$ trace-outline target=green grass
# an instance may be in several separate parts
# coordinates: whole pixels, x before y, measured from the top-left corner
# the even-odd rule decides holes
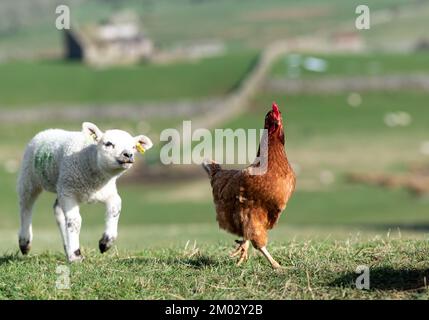
[[[105,19],[113,13],[123,9],[132,9],[141,15],[145,29],[154,40],[157,46],[163,48],[173,47],[177,44],[204,40],[219,39],[223,41],[231,48],[254,47],[262,48],[266,44],[277,39],[305,34],[312,34],[316,31],[329,29],[338,31],[338,24],[351,26],[356,16],[355,9],[361,2],[354,0],[326,0],[322,2],[311,0],[300,1],[292,0],[267,0],[262,2],[257,0],[215,0],[207,1],[173,0],[152,1],[128,0],[109,4],[104,1],[86,1],[77,5],[71,1],[62,1],[70,6],[74,22],[85,24]],[[28,5],[23,4],[20,11],[15,10],[11,13],[7,10],[1,11],[0,18],[14,25],[15,29],[0,38],[0,51],[12,53],[22,50],[37,53],[62,49],[61,33],[54,28],[53,17],[54,8],[45,4],[38,11]],[[371,13],[379,9],[410,6],[416,2],[407,0],[379,0],[370,4]],[[20,24],[12,19],[21,12],[27,24]],[[409,39],[415,37],[415,28],[406,33]],[[388,29],[382,34],[392,34]],[[376,30],[375,25],[370,31]]]
[[[284,268],[279,271],[273,271],[262,256],[251,253],[249,261],[240,267],[236,267],[233,260],[227,256],[230,246],[223,243],[184,248],[175,246],[131,252],[121,250],[102,255],[90,249],[84,250],[87,258],[83,263],[66,265],[61,254],[44,253],[22,258],[13,254],[6,254],[0,257],[0,299],[429,299],[429,290],[426,283],[429,267],[427,257],[429,253],[429,241],[405,240],[379,238],[364,242],[346,241],[295,241],[276,243],[271,246],[271,252]],[[368,266],[370,271],[370,290],[358,290],[355,286],[357,275],[354,270],[361,265]],[[57,271],[58,266],[70,266],[70,289],[62,290],[56,289]]]
[[[260,128],[272,101],[277,101],[285,119],[288,159],[301,167],[297,189],[278,225],[270,234],[269,250],[286,269],[277,273],[272,271],[265,260],[258,255],[253,255],[247,264],[238,269],[227,256],[235,238],[218,229],[208,181],[201,170],[201,181],[172,181],[156,184],[144,181],[133,184],[120,183],[119,188],[123,203],[117,247],[103,257],[95,249],[103,230],[103,205],[83,205],[81,242],[87,261],[71,266],[71,290],[55,290],[56,267],[65,264],[60,237],[52,211],[54,195],[45,193],[36,204],[34,219],[34,238],[32,255],[24,258],[17,254],[18,209],[15,189],[16,174],[6,172],[5,167],[9,160],[19,161],[26,143],[37,131],[54,126],[78,131],[81,124],[66,122],[19,125],[3,124],[0,128],[0,298],[131,298],[244,298],[284,299],[289,298],[330,299],[428,299],[428,291],[423,278],[428,276],[429,218],[427,214],[428,197],[414,197],[405,191],[349,184],[343,179],[349,171],[398,173],[414,163],[427,163],[427,158],[419,153],[420,144],[428,139],[428,123],[427,94],[419,92],[406,91],[402,92],[361,92],[362,104],[356,108],[349,107],[345,93],[331,95],[315,94],[298,95],[261,93],[253,100],[247,113],[221,126],[235,128]],[[356,290],[353,285],[356,267],[363,264],[371,267],[371,291]],[[412,117],[412,123],[405,127],[387,127],[383,121],[385,113],[405,110]],[[138,134],[140,121],[99,121],[90,118],[102,128],[118,127]],[[177,125],[179,119],[151,120],[148,135],[158,135],[161,129]],[[336,178],[332,184],[324,185],[319,178],[321,170],[331,170]],[[144,159],[156,162],[159,150],[150,150]],[[29,87],[32,96],[45,99],[48,95],[41,88],[43,95]],[[198,252],[191,250],[195,242]],[[85,84],[74,83],[77,89]],[[60,68],[75,67],[58,64]],[[18,88],[11,86],[17,96]]]
[[[329,55],[307,54],[301,55],[301,62],[308,57],[316,57],[325,60],[327,64],[327,68],[326,72],[316,72],[307,70],[301,66],[300,78],[320,78],[328,76],[370,76],[400,74],[420,74],[429,72],[429,58],[427,54],[422,52],[422,53],[393,54],[383,53],[355,54],[337,54]],[[272,67],[271,74],[276,77],[288,77],[288,55],[278,60]]]
[[[138,103],[151,101],[197,99],[222,96],[229,92],[246,74],[258,54],[254,51],[247,51],[214,58],[205,59],[195,63],[181,63],[170,65],[140,65],[133,67],[119,67],[102,70],[93,69],[81,64],[56,61],[32,62],[16,62],[4,64],[0,64],[0,74],[8,76],[0,78],[0,107],[8,109],[19,106],[54,105],[60,107],[65,105],[76,104],[126,103],[133,102]]]

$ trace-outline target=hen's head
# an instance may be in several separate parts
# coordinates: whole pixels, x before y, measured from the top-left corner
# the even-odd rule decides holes
[[[268,130],[269,135],[276,134],[282,135],[283,133],[283,126],[281,113],[275,101],[272,105],[272,110],[269,111],[266,115],[265,120],[265,124],[264,128]]]

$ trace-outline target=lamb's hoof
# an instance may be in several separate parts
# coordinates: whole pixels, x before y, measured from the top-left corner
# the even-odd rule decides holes
[[[103,233],[103,237],[100,239],[99,244],[99,249],[102,254],[111,248],[113,244],[115,239],[114,238],[110,238],[104,234]]]
[[[84,260],[84,258],[82,254],[81,253],[80,249],[77,249],[77,250],[73,252],[74,253],[68,256],[68,261],[71,263],[76,262],[80,262]]]
[[[101,253],[103,253],[110,249],[111,248],[107,246],[105,242],[104,244],[101,239],[99,242],[99,249]]]
[[[31,244],[29,240],[25,241],[19,241],[19,246],[20,250],[23,255],[27,255],[29,252],[31,248]]]

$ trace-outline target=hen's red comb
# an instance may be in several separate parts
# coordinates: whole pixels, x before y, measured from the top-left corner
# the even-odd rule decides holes
[[[274,113],[276,116],[277,117],[281,116],[280,115],[279,109],[277,104],[274,102],[273,101],[272,108],[272,109]]]

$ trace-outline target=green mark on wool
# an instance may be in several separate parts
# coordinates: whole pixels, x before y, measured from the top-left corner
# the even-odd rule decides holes
[[[47,172],[52,163],[53,159],[53,154],[49,147],[44,146],[40,146],[42,147],[37,151],[35,156],[34,165],[36,169],[36,171],[46,179],[48,178],[47,176]]]

